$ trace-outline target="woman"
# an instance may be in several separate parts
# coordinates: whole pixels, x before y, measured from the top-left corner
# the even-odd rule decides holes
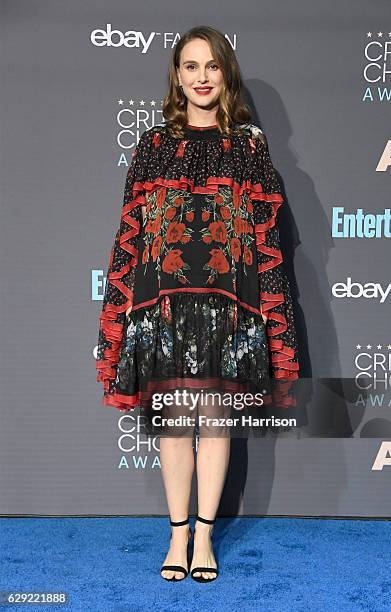
[[[240,70],[234,52],[222,33],[203,25],[187,32],[175,46],[169,69],[169,91],[162,104],[165,122],[142,133],[127,175],[121,221],[110,256],[100,327],[97,358],[98,380],[104,383],[103,404],[128,412],[136,407],[151,408],[151,397],[166,390],[215,390],[217,394],[260,390],[270,378],[290,380],[298,377],[297,347],[290,290],[283,267],[275,215],[283,200],[263,132],[249,122],[251,115],[240,94],[241,84]],[[230,439],[225,429],[202,429],[197,455],[198,513],[194,535],[194,551],[190,569],[186,558],[190,535],[188,512],[194,463],[192,424],[169,431],[163,428],[160,443],[161,466],[172,528],[171,544],[160,572],[166,580],[182,580],[190,572],[193,579],[203,582],[215,579],[218,573],[211,537],[229,462]],[[226,409],[198,400],[198,416],[226,416]],[[184,397],[164,408],[166,416],[191,414]]]

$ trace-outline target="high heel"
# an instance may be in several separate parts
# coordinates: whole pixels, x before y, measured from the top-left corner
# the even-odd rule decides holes
[[[170,578],[165,577],[161,573],[161,577],[169,581],[180,581],[187,577],[189,569],[182,566],[176,565],[163,565],[160,570],[160,572],[165,570],[176,571],[180,571],[184,573],[183,578],[176,578],[175,575]],[[189,523],[189,517],[183,521],[175,522],[170,519],[170,526],[181,526]],[[192,531],[189,525],[189,541],[192,536]]]
[[[218,574],[218,569],[211,567],[194,567],[191,571],[191,575],[192,579],[198,582],[209,582],[213,581],[217,578]],[[199,572],[212,572],[216,573],[216,576],[212,578],[208,578],[201,576],[203,575],[197,576],[193,574]],[[214,524],[216,519],[212,520],[206,519],[201,517],[197,514],[196,520],[208,524]]]

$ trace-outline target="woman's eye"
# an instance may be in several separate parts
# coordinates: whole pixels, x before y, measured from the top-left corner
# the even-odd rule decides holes
[[[212,68],[213,67],[217,69],[220,67],[216,64],[212,64],[210,67]],[[195,65],[188,65],[187,68],[190,69],[195,67]]]

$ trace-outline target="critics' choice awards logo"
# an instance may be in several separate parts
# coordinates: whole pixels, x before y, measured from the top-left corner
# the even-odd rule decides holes
[[[384,32],[380,31],[374,32],[369,31],[366,34],[363,53],[364,57],[363,76],[365,84],[364,92],[362,100],[365,102],[390,102],[391,98],[391,90],[390,86],[391,78],[391,32]]]
[[[355,407],[363,410],[362,426],[360,432],[360,438],[378,438],[382,440],[371,457],[371,471],[382,471],[386,468],[391,469],[391,443],[390,439],[391,425],[391,395],[390,391],[391,383],[391,343],[374,345],[370,344],[365,345],[357,344],[355,350],[354,364],[355,368],[355,382],[358,392],[355,401]]]
[[[364,391],[371,406],[384,406],[391,407],[390,391],[391,381],[391,342],[385,345],[381,344],[375,345],[369,344],[365,345],[357,344],[354,362],[355,370],[355,380],[357,388]],[[364,397],[364,393],[358,399],[361,401]],[[372,391],[375,395],[370,395]]]
[[[137,100],[133,99],[126,100],[120,99],[116,102],[120,110],[116,110],[116,121],[117,129],[116,142],[120,149],[119,159],[117,165],[128,167],[137,144],[142,133],[155,125],[162,125],[163,119],[161,106],[163,101],[154,99],[147,100],[142,98]]]
[[[387,433],[391,431],[391,347],[391,343],[374,345],[370,343],[366,345],[357,344],[355,348],[354,365],[354,381],[357,392],[354,402],[355,408],[361,412],[361,420],[360,437],[387,437]]]
[[[118,469],[130,469],[131,466],[136,469],[140,470],[160,468],[160,450],[158,442],[158,437],[147,436],[143,433],[145,422],[145,416],[128,414],[119,418],[118,423],[119,432],[118,443],[118,447],[122,454],[121,458],[118,464]]]

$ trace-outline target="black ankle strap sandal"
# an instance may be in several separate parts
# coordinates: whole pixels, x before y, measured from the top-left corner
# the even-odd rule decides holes
[[[188,573],[188,567],[187,569],[182,566],[176,565],[165,565],[161,567],[160,572],[165,570],[174,571],[180,571],[184,574],[183,578],[176,578],[175,575],[170,578],[164,577],[166,576],[161,575],[162,578],[169,581],[180,581],[187,577]],[[181,526],[189,524],[189,517],[183,521],[174,522],[170,518],[170,526]],[[192,531],[189,525],[189,539],[192,537]]]
[[[210,582],[216,579],[218,575],[218,569],[211,567],[194,567],[191,572],[191,576],[193,580],[201,583]],[[194,573],[200,572],[213,572],[217,575],[212,578],[208,578],[201,576],[203,575],[198,576],[194,576]],[[211,519],[206,519],[198,515],[197,514],[196,520],[207,524],[214,524],[217,519],[209,520]]]
[[[210,520],[212,519],[207,519],[200,517],[202,516],[197,515],[196,520],[207,524],[214,524],[216,520],[217,519]]]

